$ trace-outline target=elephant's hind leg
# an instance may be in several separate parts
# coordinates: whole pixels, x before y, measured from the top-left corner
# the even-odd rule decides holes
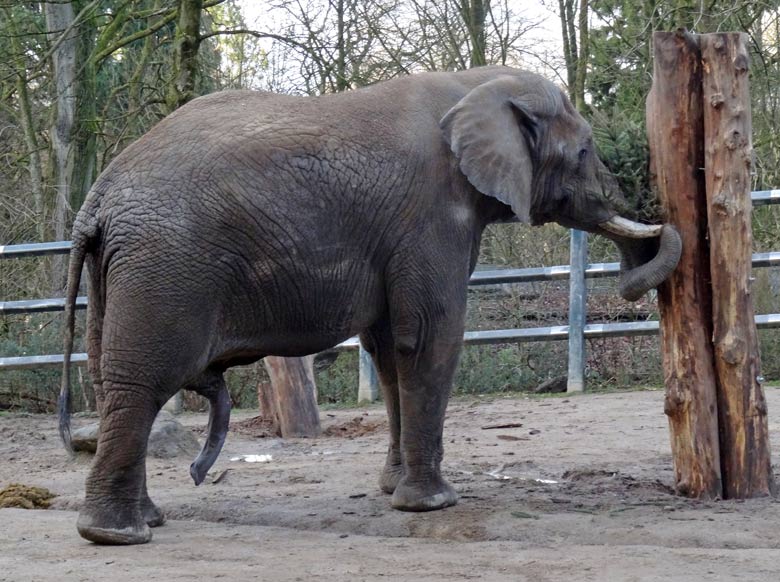
[[[101,544],[137,544],[149,542],[152,534],[147,520],[154,522],[160,519],[146,502],[149,496],[145,494],[145,459],[148,438],[154,419],[162,404],[151,395],[152,388],[136,383],[103,380],[103,400],[101,408],[101,423],[96,457],[87,480],[85,501],[76,526],[81,536],[90,541]]]
[[[401,417],[397,375],[393,341],[391,328],[387,316],[374,325],[361,335],[361,342],[365,348],[371,355],[379,377],[387,410],[389,426],[390,440],[386,461],[379,480],[381,490],[389,494],[393,493],[404,474],[400,443],[401,425]]]
[[[102,329],[102,300],[90,287],[90,303],[96,306],[88,313],[87,326],[87,348],[89,356],[88,364],[90,376],[93,380],[93,387],[98,413],[102,412],[104,399],[104,392],[100,362],[102,353],[101,349]],[[157,527],[165,524],[165,517],[163,512],[150,498],[147,490],[146,473],[144,468],[144,477],[140,497],[140,503],[142,514],[149,527]]]
[[[148,526],[152,528],[162,526],[166,521],[164,512],[153,502],[149,496],[147,488],[146,471],[144,467],[144,478],[140,498],[140,508],[143,517]]]

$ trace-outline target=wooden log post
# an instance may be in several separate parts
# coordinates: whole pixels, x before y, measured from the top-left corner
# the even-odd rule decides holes
[[[769,447],[767,409],[761,381],[760,357],[751,291],[751,258],[752,248],[750,174],[752,164],[751,117],[748,77],[749,62],[746,33],[718,33],[701,35],[700,40],[703,67],[704,121],[706,146],[705,163],[713,302],[713,338],[718,385],[720,448],[724,498],[747,498],[772,494],[774,488]]]
[[[258,402],[261,415],[262,418],[271,422],[272,424],[271,432],[275,435],[281,437],[282,435],[279,417],[277,413],[277,408],[274,387],[271,381],[259,381],[257,388]]]
[[[313,364],[315,357],[290,358],[267,356],[264,363],[271,380],[271,385],[266,387],[266,394],[261,396],[261,407],[274,410],[263,413],[273,419],[280,435],[285,438],[304,437],[315,437],[321,435],[321,428],[317,403]]]
[[[661,344],[666,392],[664,409],[669,421],[676,490],[683,495],[699,498],[719,498],[722,493],[714,360],[711,340],[712,326],[711,290],[709,285],[710,271],[707,249],[705,182],[701,169],[704,164],[704,139],[700,54],[696,38],[684,32],[672,33],[655,32],[654,37],[654,81],[647,102],[647,119],[652,177],[668,221],[678,229],[682,239],[682,255],[678,267],[657,292],[661,319]]]

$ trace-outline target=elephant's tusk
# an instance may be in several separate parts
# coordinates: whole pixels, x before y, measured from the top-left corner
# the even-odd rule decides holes
[[[648,238],[658,237],[663,229],[663,225],[647,225],[635,222],[619,216],[616,216],[598,226],[611,233],[633,239]]]

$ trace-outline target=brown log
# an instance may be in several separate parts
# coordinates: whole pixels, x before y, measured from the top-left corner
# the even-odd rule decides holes
[[[746,33],[720,33],[701,35],[704,99],[704,120],[706,144],[705,167],[710,243],[710,254],[713,296],[713,339],[717,374],[721,461],[725,498],[744,498],[769,495],[774,488],[769,447],[767,409],[760,377],[760,357],[751,291],[751,257],[752,247],[750,177],[752,161],[750,96],[748,78],[749,62]]]
[[[304,437],[315,437],[321,435],[321,428],[317,403],[313,364],[313,355],[302,358],[288,358],[268,356],[263,360],[271,380],[270,390],[258,390],[266,393],[261,400],[261,406],[264,414],[268,414],[274,421],[280,435],[285,438]],[[273,409],[273,414],[266,413],[266,408]]]
[[[704,163],[704,138],[700,57],[696,38],[684,32],[671,33],[655,32],[654,37],[654,81],[647,103],[647,119],[652,177],[668,221],[678,229],[682,239],[682,254],[678,267],[657,292],[661,319],[661,344],[666,392],[664,409],[669,421],[676,489],[680,494],[700,498],[719,498],[722,494],[715,379],[711,333],[711,291],[708,284],[710,272],[706,239],[706,201],[704,177],[701,171]]]
[[[273,384],[270,380],[267,381],[260,381],[257,387],[258,401],[261,417],[272,422],[272,433],[280,437],[282,436],[277,409]]]

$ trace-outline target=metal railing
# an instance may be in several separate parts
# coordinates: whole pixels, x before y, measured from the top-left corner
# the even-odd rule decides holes
[[[480,331],[466,331],[463,342],[470,345],[565,340],[569,339],[569,325],[533,328]],[[470,279],[471,286],[550,281],[570,279],[572,268],[568,265],[546,267],[517,269],[503,269],[475,272]],[[614,323],[593,323],[585,325],[579,335],[579,340],[615,337],[650,335],[658,334],[659,321],[638,321]],[[0,246],[0,259],[29,257],[69,253],[70,241],[55,242]],[[0,315],[64,311],[64,298],[0,301]],[[14,370],[61,366],[63,361],[62,354],[50,355],[24,356],[0,358],[0,370]],[[618,276],[620,270],[620,263],[596,263],[587,265],[582,272],[582,278],[587,279]],[[780,190],[754,191],[750,195],[755,206],[780,204]],[[780,252],[753,253],[752,264],[754,268],[780,266]],[[756,326],[760,329],[780,328],[780,314],[755,315]],[[358,338],[352,338],[332,348],[340,351],[360,349]],[[83,353],[72,354],[71,361],[75,364],[84,364],[88,357]],[[77,297],[76,309],[84,309],[87,305],[86,297]],[[361,357],[362,366],[368,365],[369,359]],[[371,378],[372,374],[366,373],[365,378]]]

